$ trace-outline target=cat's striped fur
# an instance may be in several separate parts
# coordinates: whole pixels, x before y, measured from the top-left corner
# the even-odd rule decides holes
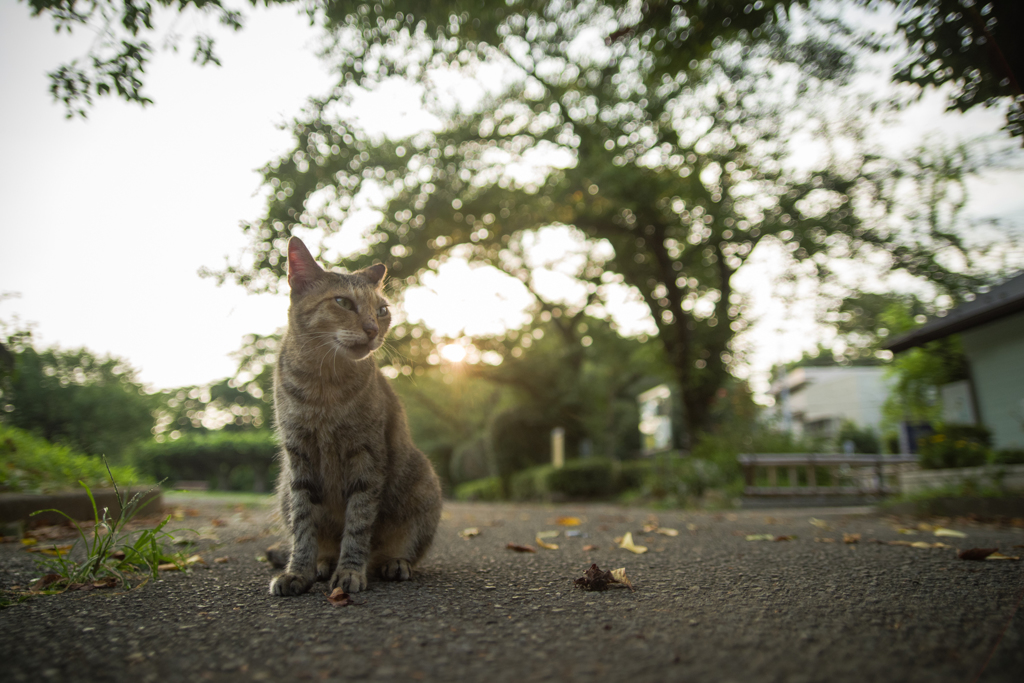
[[[368,572],[377,571],[386,579],[405,580],[431,544],[441,512],[441,486],[427,458],[413,444],[401,404],[371,356],[380,346],[392,319],[381,290],[386,269],[380,264],[347,275],[321,270],[301,241],[292,236],[288,249],[288,278],[291,291],[288,328],[282,340],[275,375],[274,401],[277,427],[282,446],[278,492],[282,515],[290,540],[290,556],[285,571],[272,580],[269,591],[275,595],[297,595],[307,591],[315,580],[330,580],[330,586],[354,593],[367,588]]]

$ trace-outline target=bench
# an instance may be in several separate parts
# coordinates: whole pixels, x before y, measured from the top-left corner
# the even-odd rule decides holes
[[[815,454],[742,454],[737,458],[744,471],[745,486],[744,495],[749,496],[814,496],[845,495],[849,496],[884,495],[898,492],[898,487],[885,484],[885,474],[894,475],[899,466],[910,466],[918,461],[915,455],[847,454]],[[756,475],[758,468],[767,470],[768,486],[756,485]],[[826,468],[830,473],[829,484],[819,483],[816,468]],[[786,468],[788,485],[779,486],[778,468]],[[800,485],[800,473],[802,469],[805,485]],[[848,485],[839,484],[845,480],[856,482]]]

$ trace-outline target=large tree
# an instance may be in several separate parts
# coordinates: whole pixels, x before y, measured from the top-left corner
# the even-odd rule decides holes
[[[896,40],[889,45],[904,51],[904,59],[894,68],[893,79],[922,88],[952,83],[950,107],[963,111],[978,106],[1005,106],[1008,132],[1015,137],[1023,134],[1024,96],[1020,87],[1024,74],[1024,48],[1018,37],[1024,27],[1024,4],[1016,0],[847,0],[849,4],[896,11]],[[68,116],[85,116],[96,96],[116,96],[145,106],[152,101],[143,91],[146,67],[156,52],[154,44],[160,41],[176,50],[182,38],[171,30],[161,37],[158,25],[160,10],[170,13],[194,13],[215,18],[217,23],[236,31],[244,27],[244,13],[220,0],[102,0],[84,3],[73,0],[26,0],[33,16],[49,16],[56,31],[91,30],[97,37],[88,53],[49,72],[51,93],[64,104]],[[741,31],[773,34],[771,27],[779,15],[816,6],[812,0],[672,0],[651,0],[627,4],[621,14],[632,18],[619,24],[609,36],[612,41],[653,31],[668,39],[652,48],[668,56],[661,66],[671,75],[687,68],[691,59],[705,55],[715,36],[727,41]],[[553,16],[572,4],[554,0],[523,0],[503,9],[482,1],[398,3],[396,9],[437,26],[448,23],[449,16],[470,18],[471,22],[458,21],[464,38],[488,41],[489,16],[499,12]],[[298,3],[314,23],[341,16],[358,6],[368,16],[372,6],[333,1],[264,0],[264,5]],[[214,32],[206,28],[191,35],[193,61],[201,65],[221,63],[216,53]],[[675,30],[681,16],[695,19],[680,30]],[[851,28],[835,21],[832,29],[846,33]],[[258,0],[247,0],[254,7]]]
[[[835,115],[843,105],[837,92],[853,68],[853,57],[834,36],[824,40],[831,23],[810,16],[798,27],[803,39],[791,40],[786,22],[750,20],[737,3],[665,5],[666,18],[649,26],[650,8],[595,1],[580,3],[523,2],[501,7],[476,2],[457,15],[444,6],[394,1],[331,16],[339,86],[294,122],[295,148],[263,170],[270,197],[265,217],[243,227],[252,239],[251,259],[222,273],[256,290],[273,289],[284,275],[284,246],[293,232],[328,242],[357,211],[377,209],[380,220],[367,237],[368,249],[344,259],[351,269],[386,259],[393,275],[412,282],[454,254],[517,273],[519,240],[548,225],[573,226],[589,239],[603,260],[588,259],[577,274],[598,305],[610,287],[624,282],[647,304],[681,392],[688,435],[697,436],[708,429],[716,399],[737,359],[731,341],[749,322],[744,300],[733,289],[733,276],[764,243],[812,274],[828,278],[831,259],[870,257],[882,265],[929,278],[956,295],[973,281],[941,254],[964,249],[954,235],[930,234],[928,242],[902,239],[904,231],[864,208],[885,209],[878,201],[888,168],[858,151],[856,123]],[[345,107],[356,89],[374,89],[395,78],[407,82],[440,124],[401,140],[367,133]],[[449,97],[438,84],[446,77],[482,90],[480,98]]]

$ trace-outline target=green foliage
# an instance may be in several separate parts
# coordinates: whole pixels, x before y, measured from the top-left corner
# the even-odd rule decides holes
[[[987,429],[979,426],[957,425],[947,425],[940,428],[931,436],[922,438],[919,442],[920,455],[919,464],[924,469],[939,469],[983,466],[989,462],[991,437]]]
[[[847,440],[853,443],[855,453],[868,454],[874,454],[881,453],[881,443],[876,433],[871,428],[863,428],[850,421],[844,421],[841,426],[836,439],[837,450],[844,450]]]
[[[39,351],[33,347],[30,333],[21,331],[8,335],[6,347],[13,357],[13,369],[7,377],[0,378],[0,418],[6,424],[29,431],[51,442],[66,444],[75,450],[94,455],[102,454],[117,460],[129,445],[138,440],[150,437],[154,422],[152,411],[156,404],[135,379],[135,371],[123,360],[111,357],[98,357],[86,349],[66,350],[50,349]]]
[[[79,538],[72,549],[66,554],[55,548],[52,556],[44,554],[34,557],[39,563],[61,578],[50,585],[67,587],[72,584],[88,582],[113,576],[126,589],[133,574],[143,571],[155,579],[158,575],[158,565],[173,562],[183,568],[184,552],[174,553],[166,549],[166,545],[174,541],[174,537],[163,529],[170,520],[169,516],[154,528],[128,531],[127,527],[146,505],[144,493],[137,493],[130,500],[122,494],[112,472],[108,468],[107,473],[116,494],[120,511],[115,517],[105,508],[99,512],[90,487],[82,482],[93,508],[94,525],[88,534],[75,520],[58,510],[50,509],[35,512],[54,512],[65,516],[78,532]]]
[[[952,335],[902,352],[895,357],[890,367],[889,374],[896,379],[883,406],[883,425],[895,425],[902,421],[916,421],[936,424],[941,420],[942,408],[938,393],[941,385],[969,378],[967,360],[958,335]]]
[[[154,11],[158,8],[169,7],[180,13],[193,13],[192,8],[201,15],[214,16],[218,25],[237,31],[242,28],[244,17],[239,11],[229,8],[220,0],[155,0],[151,2],[135,2],[131,0],[95,0],[86,4],[70,0],[28,0],[32,16],[49,15],[57,32],[71,33],[76,29],[95,30],[102,27],[83,60],[75,59],[49,73],[51,95],[64,104],[67,117],[80,116],[84,118],[95,97],[113,96],[144,106],[152,103],[151,99],[142,93],[144,74],[155,49],[147,37],[156,38],[164,47],[177,51],[182,36],[173,31],[164,36],[155,36]],[[219,64],[212,35],[205,31],[197,31],[192,37],[192,61],[200,65]],[[264,0],[267,5],[295,0]],[[199,23],[199,16],[192,16],[191,23]]]
[[[490,502],[505,499],[501,478],[497,477],[486,477],[461,483],[455,488],[454,497],[460,501],[485,501]]]
[[[0,492],[45,493],[74,490],[79,483],[96,489],[105,485],[109,476],[114,476],[122,482],[140,482],[144,480],[135,469],[129,466],[113,466],[111,475],[100,458],[83,455],[66,446],[52,444],[26,431],[0,423]]]
[[[609,459],[597,458],[569,460],[560,468],[552,468],[547,475],[547,489],[553,494],[558,494],[570,499],[605,498],[616,493],[615,463]]]
[[[521,407],[506,411],[496,416],[491,426],[490,439],[498,475],[506,481],[515,472],[537,465],[550,462],[551,458],[551,431],[559,424],[554,420],[544,416],[527,407]]]
[[[490,476],[492,472],[492,459],[488,449],[488,441],[482,436],[465,442],[455,449],[452,454],[448,471],[448,477],[453,483],[468,482]]]
[[[223,490],[231,488],[232,474],[243,468],[247,473],[239,476],[243,482],[251,479],[254,491],[267,491],[278,449],[274,436],[268,431],[249,431],[245,432],[215,432],[185,435],[178,439],[161,442],[153,441],[137,445],[132,454],[132,461],[138,469],[160,480],[165,479],[172,483],[178,480],[207,480],[216,488]]]
[[[994,106],[1001,101],[1006,105],[1007,132],[1014,137],[1024,135],[1024,100],[1020,85],[1024,79],[1024,49],[1019,38],[1024,24],[1024,5],[1018,0],[987,0],[978,2],[961,0],[913,0],[901,3],[902,11],[897,28],[910,47],[894,76],[895,80],[915,85],[921,88],[951,86],[949,108],[964,112],[977,105]]]
[[[1010,448],[997,450],[993,453],[992,464],[1002,464],[1006,465],[1017,464],[1024,464],[1024,449],[1016,448],[1018,449]]]
[[[527,501],[550,500],[550,490],[547,483],[549,475],[555,469],[553,465],[547,464],[521,470],[512,475],[509,488],[509,495],[512,500],[519,501]]]

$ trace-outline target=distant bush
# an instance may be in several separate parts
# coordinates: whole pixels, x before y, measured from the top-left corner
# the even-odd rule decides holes
[[[613,461],[607,459],[592,458],[567,461],[562,468],[552,468],[546,479],[548,492],[570,498],[602,498],[616,493],[614,465]]]
[[[0,424],[0,492],[43,493],[80,489],[80,480],[91,489],[112,487],[106,467],[100,457],[80,454],[65,446],[55,445],[24,430]],[[143,481],[138,471],[128,466],[110,467],[117,484],[127,486]]]
[[[454,449],[451,455],[448,471],[448,477],[451,481],[456,483],[473,481],[493,475],[490,455],[488,451],[486,438],[478,437],[462,443]]]
[[[558,425],[553,421],[524,408],[514,408],[498,414],[490,425],[490,442],[497,474],[505,479],[510,479],[514,473],[530,467],[543,464],[550,461],[550,449],[551,431]]]
[[[994,452],[992,460],[993,464],[1024,464],[1024,449],[1001,449]]]
[[[973,467],[984,465],[989,461],[990,454],[989,447],[991,441],[990,432],[983,427],[970,425],[947,425],[937,430],[934,434],[919,440],[919,465],[924,469],[935,469]]]
[[[509,496],[514,501],[526,501],[547,500],[550,496],[550,490],[547,483],[549,473],[555,469],[553,465],[541,465],[516,472],[510,477]]]
[[[846,442],[852,442],[855,453],[868,454],[876,454],[881,452],[881,442],[873,429],[860,427],[851,421],[844,421],[836,438],[838,451],[844,451]]]
[[[137,445],[133,451],[132,460],[137,468],[159,480],[166,479],[169,484],[182,480],[198,480],[208,482],[213,489],[228,490],[242,486],[258,492],[267,491],[278,451],[276,439],[270,431],[248,431],[244,432],[214,432],[184,435],[178,439],[161,442],[152,441]]]
[[[504,499],[504,494],[500,477],[486,477],[480,479],[467,482],[457,485],[454,492],[455,498],[460,501],[498,501]]]

